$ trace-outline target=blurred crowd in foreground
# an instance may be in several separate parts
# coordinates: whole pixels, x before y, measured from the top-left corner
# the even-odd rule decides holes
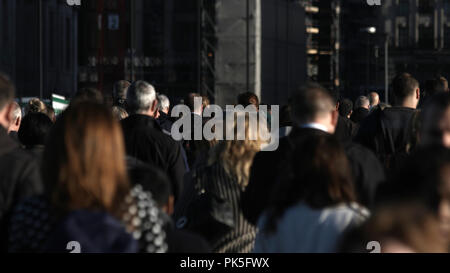
[[[24,112],[15,101],[15,87],[7,76],[0,75],[0,245],[2,252],[69,252],[74,247],[85,253],[299,253],[370,252],[374,250],[387,253],[446,252],[450,249],[450,94],[447,81],[442,77],[429,80],[422,89],[413,75],[404,73],[396,76],[391,85],[393,105],[382,104],[376,92],[358,98],[355,103],[315,83],[308,83],[294,91],[288,105],[281,107],[278,150],[270,152],[262,152],[263,137],[249,138],[269,128],[254,128],[250,126],[248,113],[243,112],[245,137],[240,140],[236,134],[234,140],[204,139],[175,141],[171,136],[174,119],[170,114],[173,106],[167,96],[160,94],[146,81],[118,81],[111,95],[106,96],[92,87],[79,90],[67,109],[56,118],[53,109],[37,99],[31,100]],[[191,92],[181,103],[190,108],[192,124],[206,125],[208,120],[202,112],[210,106],[208,98]],[[236,105],[260,107],[263,103],[253,93],[242,93],[236,100]],[[271,120],[271,109],[257,114]],[[202,105],[193,103],[197,97],[202,97]],[[235,117],[235,135],[239,125]]]

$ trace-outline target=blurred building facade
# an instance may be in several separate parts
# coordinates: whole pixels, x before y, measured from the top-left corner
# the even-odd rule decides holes
[[[77,10],[67,5],[66,1],[54,0],[31,1],[27,0],[0,0],[0,70],[9,75],[16,84],[18,97],[40,96],[41,90],[43,98],[48,98],[54,93],[69,95],[77,88],[77,24],[78,17]],[[42,76],[40,71],[42,65]],[[40,43],[42,34],[42,44]]]
[[[342,28],[342,56],[341,69],[343,81],[341,89],[346,96],[354,98],[360,95],[364,95],[371,91],[378,91],[384,98],[385,82],[385,43],[388,42],[388,83],[397,73],[409,72],[419,79],[421,83],[437,75],[450,76],[447,72],[450,68],[450,1],[446,0],[386,0],[381,2],[382,6],[369,6],[365,1],[353,0],[343,1]],[[376,28],[375,34],[368,31],[370,27]]]
[[[54,93],[70,97],[81,87],[95,87],[109,94],[115,81],[123,79],[131,81],[141,79],[146,80],[155,85],[159,92],[165,93],[175,99],[182,98],[186,93],[197,92],[210,97],[213,102],[223,105],[236,103],[237,94],[249,91],[257,93],[266,104],[286,104],[293,89],[307,80],[305,10],[300,0],[171,0],[97,0],[69,2],[65,0],[0,0],[0,70],[10,75],[16,83],[20,97],[41,96],[48,99]]]

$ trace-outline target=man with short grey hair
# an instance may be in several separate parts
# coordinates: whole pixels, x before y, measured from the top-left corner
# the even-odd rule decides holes
[[[13,110],[12,115],[13,113],[12,122],[8,129],[8,134],[15,139],[18,140],[17,134],[20,128],[22,119],[22,110],[20,106],[17,102],[14,101],[13,104],[14,109]]]
[[[159,95],[158,96],[158,108],[160,112],[164,112],[165,114],[169,114],[170,106],[170,101],[168,97],[162,94],[161,94]]]
[[[366,118],[369,114],[370,103],[369,99],[365,96],[359,96],[355,103],[355,108],[351,117],[351,119],[354,123],[358,124]]]
[[[170,177],[172,184],[172,188],[176,201],[182,192],[182,183],[185,172],[185,167],[182,156],[181,146],[170,137],[163,132],[156,119],[158,108],[158,102],[155,87],[144,81],[137,81],[129,87],[127,95],[127,105],[130,116],[122,121],[122,125],[124,136],[126,149],[128,156],[132,157],[162,170]]]

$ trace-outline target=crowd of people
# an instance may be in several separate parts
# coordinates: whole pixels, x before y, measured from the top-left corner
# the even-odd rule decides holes
[[[450,94],[446,78],[438,77],[426,82],[423,88],[411,74],[401,73],[392,80],[392,105],[382,103],[376,91],[357,98],[355,103],[315,83],[308,83],[294,91],[288,105],[280,108],[279,148],[274,151],[262,151],[261,147],[267,140],[260,136],[262,130],[276,129],[260,125],[256,129],[250,125],[249,112],[234,112],[233,138],[211,140],[194,138],[177,141],[171,135],[175,120],[171,115],[172,104],[168,96],[158,93],[154,86],[144,81],[128,82],[123,80],[116,83],[111,93],[105,94],[93,88],[84,88],[78,91],[65,111],[56,117],[52,107],[35,98],[23,108],[15,101],[15,86],[7,76],[0,74],[0,245],[2,252],[69,252],[75,242],[84,253],[307,253],[368,252],[378,245],[380,252],[448,252],[450,248]],[[210,105],[209,98],[191,92],[180,103],[190,108],[192,122],[204,126],[210,119],[202,114]],[[259,107],[263,104],[255,94],[248,92],[236,97],[236,105]],[[238,116],[243,116],[245,137],[239,138]],[[269,106],[267,111],[259,112],[268,122],[272,118]],[[200,97],[203,104],[194,103]]]

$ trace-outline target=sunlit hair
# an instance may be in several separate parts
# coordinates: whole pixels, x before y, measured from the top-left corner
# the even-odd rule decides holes
[[[123,139],[119,122],[114,119],[111,110],[99,104],[88,102],[72,105],[66,112],[64,112],[56,123],[49,137],[43,159],[43,178],[46,184],[46,192],[52,204],[62,211],[69,211],[85,209],[102,210],[118,216],[119,212],[119,207],[129,191],[129,185],[126,170]]]
[[[211,164],[215,162],[221,162],[227,172],[231,175],[236,177],[237,181],[241,187],[245,188],[248,184],[250,170],[254,157],[268,141],[265,141],[264,135],[268,135],[267,122],[265,118],[261,118],[261,122],[256,122],[255,126],[251,126],[249,114],[244,112],[236,112],[234,115],[234,122],[227,128],[232,131],[233,140],[226,140],[218,141],[211,151],[209,162]],[[243,122],[245,122],[245,140],[238,140],[239,132],[239,128],[238,124],[241,120],[237,117],[241,117]],[[227,129],[224,124],[224,133]],[[225,132],[223,136],[227,136]]]
[[[27,107],[27,114],[30,113],[46,113],[47,108],[44,102],[43,102],[37,98],[34,98],[30,100]]]

